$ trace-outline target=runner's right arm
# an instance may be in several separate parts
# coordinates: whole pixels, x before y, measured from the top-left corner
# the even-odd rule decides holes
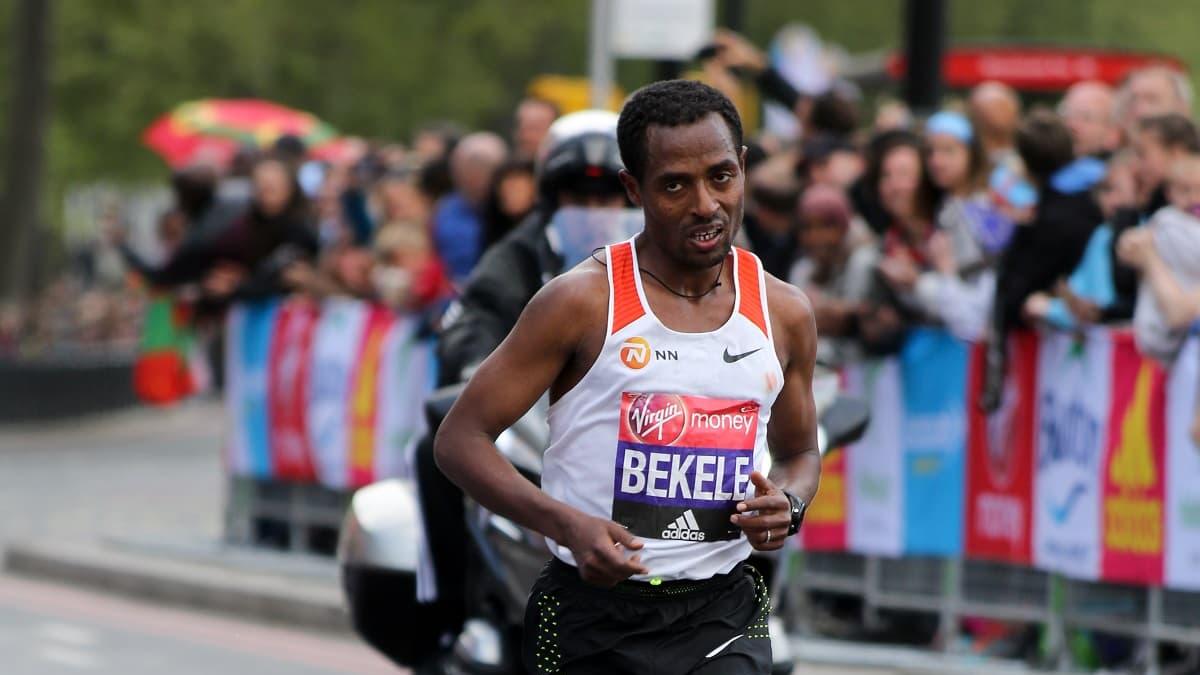
[[[637,554],[627,559],[621,547],[636,550],[643,546],[627,530],[610,520],[590,516],[551,497],[523,478],[495,446],[495,438],[524,414],[571,363],[592,324],[581,317],[607,315],[607,295],[597,294],[586,270],[557,277],[535,295],[506,339],[480,366],[441,425],[436,439],[435,454],[440,469],[455,483],[486,508],[550,538],[571,549],[583,580],[606,587],[635,574],[647,574]]]

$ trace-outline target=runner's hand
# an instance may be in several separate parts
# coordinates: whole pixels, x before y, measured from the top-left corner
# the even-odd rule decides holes
[[[760,472],[756,471],[751,473],[750,478],[756,488],[756,496],[737,504],[738,513],[731,516],[731,521],[742,529],[753,548],[760,551],[773,551],[783,547],[791,521],[791,504],[785,493]],[[771,539],[766,539],[769,530]]]
[[[582,580],[598,586],[610,587],[636,574],[648,574],[649,570],[641,562],[640,555],[636,554],[626,558],[626,550],[639,550],[644,545],[626,529],[613,521],[580,513],[568,526],[564,544],[571,550]]]

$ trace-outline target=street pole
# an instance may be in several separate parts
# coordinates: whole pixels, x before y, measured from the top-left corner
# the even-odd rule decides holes
[[[8,119],[8,140],[4,159],[5,176],[0,210],[0,302],[24,301],[32,294],[33,259],[42,253],[34,250],[35,235],[40,224],[46,132],[48,127],[51,38],[51,0],[21,0],[13,13],[11,42],[13,53],[10,107]]]
[[[941,64],[944,50],[946,9],[944,0],[906,0],[906,40],[905,45],[907,68],[904,94],[906,101],[914,113],[924,116],[940,108],[942,93],[942,81]]]
[[[746,7],[744,0],[726,0],[723,4],[722,19],[721,23],[725,27],[735,32],[741,33],[744,30]]]
[[[611,43],[611,30],[612,0],[592,0],[591,10],[589,75],[590,81],[590,100],[592,109],[608,109],[614,78],[614,62]]]

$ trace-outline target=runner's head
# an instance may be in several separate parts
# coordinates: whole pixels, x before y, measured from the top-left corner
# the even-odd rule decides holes
[[[693,81],[675,80],[654,83],[636,91],[625,103],[618,122],[618,143],[626,169],[620,176],[631,201],[644,210],[646,238],[666,256],[684,267],[707,268],[720,263],[729,251],[743,215],[745,154],[740,117],[729,99],[712,87]]]

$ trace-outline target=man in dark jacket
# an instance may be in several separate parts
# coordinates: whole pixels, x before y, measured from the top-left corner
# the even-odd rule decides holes
[[[555,214],[566,208],[619,209],[629,205],[617,176],[622,167],[616,140],[616,114],[585,110],[562,118],[552,126],[538,167],[539,205],[529,217],[485,253],[469,278],[460,297],[446,312],[438,345],[439,386],[457,384],[503,341],[530,300],[543,285],[577,261],[568,260],[553,224]],[[463,493],[439,471],[434,460],[432,438],[437,429],[431,429],[430,436],[417,447],[416,462],[422,513],[437,581],[437,599],[427,609],[427,615],[445,623],[445,634],[456,635],[465,617],[465,587],[467,559]]]
[[[1030,221],[1016,228],[1013,237],[1000,262],[988,353],[988,372],[981,406],[991,411],[999,405],[1005,368],[1007,336],[1013,330],[1025,325],[1024,307],[1027,300],[1035,292],[1050,291],[1060,279],[1068,277],[1078,264],[1093,232],[1104,219],[1090,189],[1104,176],[1104,164],[1093,158],[1074,159],[1072,136],[1065,125],[1053,112],[1033,112],[1019,127],[1016,139],[1017,149],[1031,179],[1038,189],[1039,197]]]

